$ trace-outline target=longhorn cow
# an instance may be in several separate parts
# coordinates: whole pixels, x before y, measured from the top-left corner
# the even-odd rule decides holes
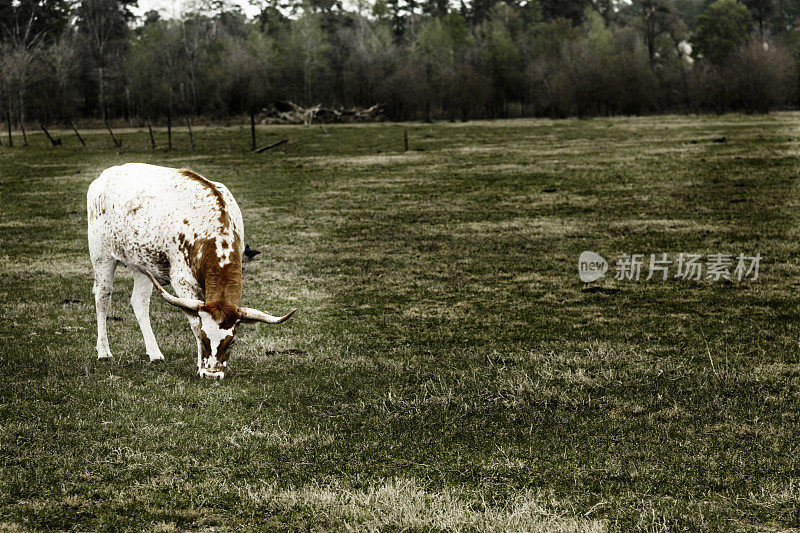
[[[152,331],[149,315],[150,297],[154,286],[166,301],[186,313],[197,342],[197,366],[200,377],[222,379],[227,368],[230,350],[240,324],[260,322],[271,324],[285,322],[297,309],[279,318],[254,309],[239,306],[242,292],[242,259],[244,236],[241,212],[231,193],[223,184],[211,181],[191,171],[134,163],[108,168],[90,185],[87,196],[89,250],[94,273],[94,289],[98,332],[96,349],[100,360],[112,359],[105,322],[110,309],[114,272],[119,263],[133,270],[134,284],[130,301],[142,332],[150,362],[163,362],[164,358]],[[178,296],[173,296],[161,286],[170,282]]]

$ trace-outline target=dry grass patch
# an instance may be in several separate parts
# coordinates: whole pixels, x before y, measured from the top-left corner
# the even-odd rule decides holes
[[[0,272],[6,272],[21,271],[31,275],[70,277],[84,277],[91,282],[93,274],[91,264],[87,254],[85,258],[79,259],[63,255],[47,255],[28,257],[21,259],[8,256],[0,256]]]
[[[430,157],[425,154],[410,152],[400,154],[382,154],[358,156],[316,156],[297,158],[291,158],[288,160],[309,165],[325,167],[329,166],[362,167],[385,166],[418,162],[423,161]]]
[[[296,488],[282,489],[273,484],[249,485],[241,489],[241,497],[256,506],[283,512],[298,511],[320,517],[321,521],[337,528],[360,531],[378,531],[388,529],[416,529],[450,531],[531,532],[565,533],[570,532],[590,533],[607,531],[607,526],[603,521],[574,516],[560,508],[555,500],[531,491],[522,492],[506,505],[499,507],[488,505],[485,501],[469,498],[453,490],[429,491],[412,479],[398,478],[370,485],[363,489],[355,489],[334,483],[324,485],[312,484]]]
[[[629,220],[603,221],[603,226],[611,228],[612,232],[639,233],[646,234],[655,232],[676,233],[688,233],[707,232],[721,234],[726,231],[730,231],[730,228],[719,224],[710,224],[688,219],[627,219]]]
[[[478,235],[486,235],[510,233],[522,236],[535,237],[551,237],[558,236],[563,237],[580,233],[583,228],[577,221],[563,218],[539,217],[535,218],[516,218],[498,221],[471,222],[458,225],[448,230],[448,234],[461,236]]]

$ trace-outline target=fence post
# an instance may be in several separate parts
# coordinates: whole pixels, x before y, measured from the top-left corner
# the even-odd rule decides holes
[[[7,126],[8,130],[8,142],[10,147],[13,147],[12,127],[11,122],[10,112],[8,110],[6,113]]]
[[[61,139],[55,138],[53,138],[45,126],[44,123],[40,122],[40,126],[42,130],[50,141],[53,146],[58,146],[62,143]]]
[[[121,147],[122,143],[116,138],[107,120],[104,120],[105,125],[111,137],[114,144],[117,148]]]
[[[255,151],[256,149],[256,139],[255,122],[254,113],[251,112],[250,115],[251,142],[251,151]]]
[[[86,147],[86,144],[84,140],[78,131],[73,121],[70,121],[70,125],[72,128],[77,137],[83,146]]]
[[[194,150],[195,146],[193,138],[193,134],[191,125],[191,121],[189,117],[186,118],[187,122],[188,134],[189,134],[190,142],[191,149]]]

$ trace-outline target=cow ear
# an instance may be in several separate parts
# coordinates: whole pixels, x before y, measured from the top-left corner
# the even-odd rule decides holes
[[[242,323],[255,323],[260,322],[270,324],[278,324],[287,320],[293,316],[297,309],[293,310],[287,314],[281,317],[273,316],[252,308],[239,308],[238,310]]]

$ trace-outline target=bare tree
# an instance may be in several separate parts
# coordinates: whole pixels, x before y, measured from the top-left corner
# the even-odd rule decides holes
[[[305,12],[292,26],[292,30],[289,40],[289,49],[295,56],[300,69],[300,75],[302,87],[302,98],[305,102],[310,104],[316,95],[315,89],[321,77],[326,65],[325,60],[329,45],[321,25],[319,15],[311,12]]]
[[[17,111],[16,117],[23,131],[23,142],[27,146],[27,139],[25,133],[24,126],[26,107],[26,96],[33,72],[32,65],[42,46],[44,31],[35,27],[36,17],[36,9],[31,9],[20,17],[20,13],[16,9],[11,20],[0,21],[0,28],[6,41],[3,47],[0,59],[0,69],[6,96],[8,121],[12,120],[14,103],[16,103]]]
[[[659,36],[666,33],[672,38],[675,44],[685,38],[686,30],[682,20],[670,0],[639,0],[640,17],[636,24],[642,34],[646,45],[651,66],[654,64],[656,56],[656,42]]]
[[[71,119],[73,106],[69,95],[72,88],[73,77],[77,69],[77,51],[74,41],[69,34],[64,34],[43,50],[42,58],[56,89],[55,99],[57,104],[57,112],[61,119]]]
[[[181,37],[186,63],[187,70],[192,112],[196,114],[199,112],[199,104],[198,91],[202,52],[205,45],[204,37],[207,20],[198,16],[192,19],[183,19],[181,22]]]
[[[78,10],[79,22],[79,27],[86,36],[96,64],[99,95],[99,104],[103,120],[107,119],[106,96],[106,82],[107,72],[111,58],[124,45],[124,37],[127,30],[126,20],[129,16],[125,3],[115,0],[83,0]]]

